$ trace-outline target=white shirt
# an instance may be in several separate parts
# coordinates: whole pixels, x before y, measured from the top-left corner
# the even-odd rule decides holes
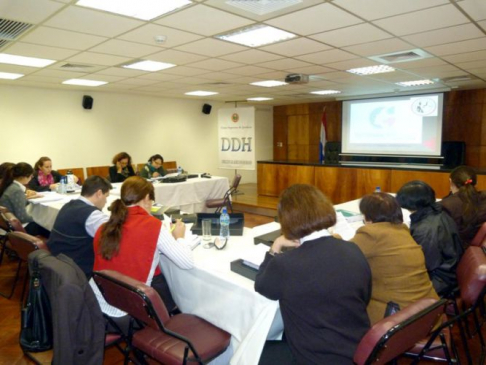
[[[85,228],[88,234],[92,237],[94,237],[96,232],[100,226],[104,223],[108,221],[109,216],[104,213],[98,209],[91,213],[87,219],[85,224]],[[91,206],[95,206],[92,202],[86,198],[81,195],[78,199]]]
[[[307,241],[315,240],[322,237],[329,236],[331,235],[327,229],[322,229],[324,230],[316,231],[315,231],[308,235],[300,239],[300,244],[302,244]]]
[[[160,261],[160,255],[162,254],[166,256],[179,267],[182,269],[190,269],[194,267],[194,263],[193,254],[189,244],[182,238],[175,240],[167,227],[163,224],[158,237],[157,245],[157,249],[154,255],[152,266],[147,279],[146,285],[150,286],[156,268]],[[127,314],[126,313],[108,304],[92,278],[89,282],[96,296],[101,308],[102,312],[112,317],[121,317]]]

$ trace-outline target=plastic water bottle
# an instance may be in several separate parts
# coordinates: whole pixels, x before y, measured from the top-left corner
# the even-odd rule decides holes
[[[224,206],[221,214],[220,217],[220,237],[219,235],[220,241],[222,241],[228,239],[230,235],[229,224],[230,226],[230,218],[227,212],[227,208],[225,207]]]
[[[178,174],[181,174],[183,171],[180,165],[177,169]]]
[[[67,182],[66,184],[67,178],[63,176],[60,180],[60,193],[62,194],[66,194],[67,192]]]
[[[73,191],[74,191],[74,187],[75,183],[74,180],[74,176],[71,170],[68,170],[66,174],[67,184],[66,189],[68,192]]]
[[[376,187],[374,192],[376,193],[380,193],[381,192],[381,188],[382,187],[378,186]]]

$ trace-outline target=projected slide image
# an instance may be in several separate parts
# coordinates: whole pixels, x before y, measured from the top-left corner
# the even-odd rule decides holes
[[[375,144],[379,143],[384,144],[421,143],[422,139],[422,116],[412,112],[410,101],[406,100],[405,101],[384,103],[373,102],[353,105],[351,109],[351,126],[350,143],[368,143]]]

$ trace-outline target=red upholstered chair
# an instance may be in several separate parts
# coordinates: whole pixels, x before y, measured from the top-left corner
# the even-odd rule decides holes
[[[32,252],[39,249],[43,249],[48,250],[46,245],[44,241],[37,237],[32,236],[24,232],[8,232],[8,239],[11,245],[11,249],[17,253],[19,260],[14,280],[9,294],[0,293],[3,296],[9,299],[11,298],[13,294],[20,275],[22,263],[28,261],[28,255]],[[22,293],[20,301],[22,302],[24,297],[25,291],[29,276],[28,273],[28,268],[26,265],[26,270]]]
[[[225,351],[230,342],[230,334],[216,327],[204,320],[196,316],[187,314],[180,314],[170,317],[162,300],[155,290],[141,282],[115,271],[103,270],[94,273],[93,278],[108,303],[126,312],[137,320],[142,322],[147,326],[131,335],[131,346],[159,362],[170,365],[191,363],[195,362],[201,364],[206,363]]]
[[[231,199],[231,196],[236,192],[238,187],[241,180],[241,174],[235,174],[232,184],[229,189],[225,194],[223,198],[219,199],[211,199],[206,201],[206,208],[217,208],[215,212],[218,213],[222,210],[223,207],[228,207],[232,214],[233,211]]]
[[[434,326],[437,322],[444,312],[446,299],[438,300],[427,297],[416,302],[396,313],[377,322],[365,335],[360,342],[354,355],[354,362],[359,365],[370,364],[385,364],[393,360],[415,346],[418,342],[431,336],[431,341],[427,342],[416,361],[418,361],[429,348],[432,341],[439,334],[432,331]],[[448,354],[447,346],[445,342],[442,345]]]
[[[481,246],[486,240],[486,222],[484,223],[483,223],[478,231],[475,236],[470,243],[471,246]]]
[[[2,263],[5,250],[6,249],[7,235],[12,229],[7,219],[4,214],[9,212],[7,208],[0,206],[0,264]]]

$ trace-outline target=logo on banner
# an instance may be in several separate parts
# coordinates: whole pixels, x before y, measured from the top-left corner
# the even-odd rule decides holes
[[[238,113],[233,113],[231,117],[232,122],[237,123],[239,121],[239,117]]]

